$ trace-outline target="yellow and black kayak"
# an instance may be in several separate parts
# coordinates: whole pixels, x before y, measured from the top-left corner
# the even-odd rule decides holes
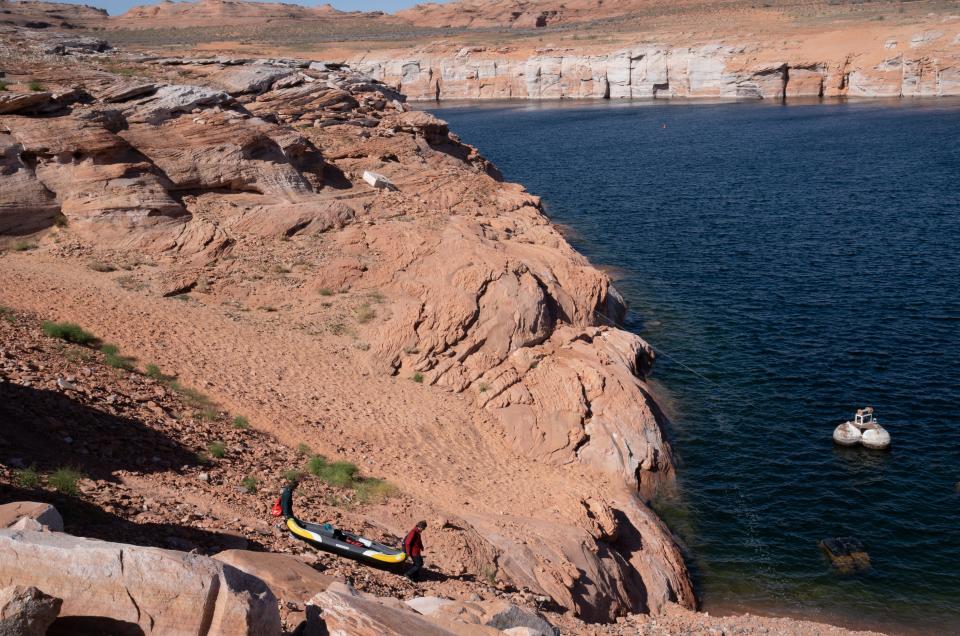
[[[283,516],[286,527],[294,536],[318,549],[373,565],[386,566],[405,563],[407,555],[403,550],[384,545],[355,534],[339,530],[330,524],[314,524],[301,521],[293,513],[293,492],[298,483],[294,482],[284,488],[278,501],[274,508],[274,514]]]

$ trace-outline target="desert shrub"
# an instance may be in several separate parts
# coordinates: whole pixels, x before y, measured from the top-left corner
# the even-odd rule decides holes
[[[364,303],[358,307],[356,311],[356,316],[359,323],[364,324],[371,321],[377,316],[376,311],[371,307],[369,303]]]
[[[294,482],[299,481],[302,477],[302,472],[297,469],[287,469],[282,473],[283,478],[288,482]]]
[[[37,245],[24,241],[17,241],[12,247],[13,251],[20,252],[29,251],[35,249]]]
[[[243,478],[241,483],[245,491],[250,494],[254,494],[258,491],[259,480],[254,476],[249,475]]]
[[[398,493],[398,488],[392,484],[384,480],[375,478],[364,478],[355,483],[356,497],[356,501],[361,504],[370,503],[382,503]]]
[[[76,494],[78,490],[78,482],[83,478],[83,474],[75,468],[71,467],[61,467],[47,477],[48,484],[56,490],[65,494],[72,495]]]
[[[20,487],[30,489],[38,487],[40,484],[40,476],[35,465],[31,465],[30,467],[16,470],[14,472],[14,477],[16,482]]]
[[[248,429],[250,426],[248,418],[244,416],[236,416],[233,420],[233,427],[237,429],[244,430]]]
[[[97,339],[94,335],[86,331],[77,324],[68,322],[58,323],[50,321],[44,321],[42,324],[42,329],[45,335],[63,340],[74,344],[87,345],[95,343]]]
[[[325,287],[324,288],[320,288],[318,291],[319,295],[324,296],[334,296],[334,292],[330,289]]]
[[[312,453],[312,448],[307,444],[302,442],[297,445],[297,452],[305,456],[310,456]]]
[[[93,261],[88,264],[89,269],[93,270],[93,271],[106,273],[116,271],[116,267],[111,264],[100,261]]]
[[[314,455],[308,460],[307,469],[310,473],[318,477],[322,475],[328,464],[327,459],[321,455]]]
[[[424,377],[422,373],[418,372],[415,372],[411,378],[414,382],[419,383],[423,383],[424,379]]]
[[[8,89],[8,84],[2,80],[0,80],[0,91],[7,91]]]
[[[205,394],[195,389],[183,385],[175,381],[169,382],[169,388],[179,394],[190,407],[197,409],[209,408],[215,406],[212,400]]]
[[[123,289],[129,291],[141,291],[146,289],[147,285],[132,275],[124,275],[115,279],[116,283]]]
[[[354,481],[359,467],[349,462],[339,461],[327,464],[318,476],[322,480],[332,486],[341,487],[350,487],[354,486]]]
[[[372,290],[366,295],[371,302],[379,304],[384,302],[385,297],[380,291],[376,290]]]
[[[99,348],[104,357],[104,362],[109,366],[129,371],[134,369],[134,359],[126,356],[120,355],[118,347],[111,344],[104,344]]]
[[[158,365],[154,364],[147,364],[145,367],[145,375],[156,380],[164,381],[170,378],[164,374]]]
[[[496,581],[497,568],[492,565],[483,568],[483,570],[481,573],[483,579],[490,585],[496,585],[497,579]]]
[[[207,451],[211,457],[216,458],[223,458],[226,454],[226,447],[223,441],[216,440],[210,443],[207,448]]]
[[[0,319],[4,320],[12,324],[16,322],[16,316],[14,312],[10,307],[0,306]]]
[[[68,218],[61,212],[57,212],[55,215],[53,220],[56,227],[67,227],[69,223]]]
[[[274,274],[283,275],[291,273],[290,269],[282,265],[278,265],[273,266],[272,270]]]
[[[481,383],[479,386],[479,392],[484,393],[488,391],[489,390],[489,386],[485,383]]]
[[[29,90],[37,92],[45,89],[42,83],[37,80],[31,80],[28,84]]]

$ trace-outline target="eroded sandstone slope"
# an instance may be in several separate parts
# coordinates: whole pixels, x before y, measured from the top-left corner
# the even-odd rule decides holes
[[[147,362],[175,372],[292,446],[304,442],[330,455],[362,459],[364,469],[386,477],[441,516],[455,517],[483,541],[496,567],[487,575],[550,598],[588,620],[607,620],[631,612],[656,610],[671,601],[694,605],[689,578],[671,534],[642,501],[671,473],[670,451],[643,378],[653,355],[639,337],[601,325],[620,316],[624,305],[606,277],[575,253],[544,217],[538,200],[516,185],[502,183],[493,167],[431,115],[410,111],[399,94],[344,67],[289,59],[161,58],[106,52],[103,43],[62,39],[54,48],[31,32],[8,28],[0,55],[7,90],[0,93],[0,229],[7,245],[0,303],[79,322]],[[373,188],[361,178],[366,170],[382,174],[392,187]]]

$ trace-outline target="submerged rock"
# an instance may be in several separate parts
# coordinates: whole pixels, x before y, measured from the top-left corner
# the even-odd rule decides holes
[[[854,537],[839,537],[837,538],[828,538],[821,541],[819,545],[837,570],[843,574],[850,574],[867,570],[871,567],[869,556],[866,552],[861,541]]]

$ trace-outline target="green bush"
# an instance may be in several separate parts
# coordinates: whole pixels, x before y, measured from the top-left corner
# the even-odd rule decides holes
[[[247,476],[241,481],[242,485],[246,492],[250,494],[254,494],[257,492],[259,481],[256,477],[252,476]]]
[[[104,344],[99,348],[104,357],[104,362],[109,366],[130,371],[134,369],[134,359],[126,356],[120,355],[118,347],[111,344]]]
[[[350,462],[344,462],[340,461],[329,465],[325,477],[326,481],[332,485],[342,487],[348,487],[353,485],[354,479],[358,471],[358,467]]]
[[[0,80],[0,91],[7,91],[8,87],[8,84],[2,80]]]
[[[28,84],[28,89],[35,92],[39,91],[43,91],[44,87],[40,81],[36,80],[31,80]]]
[[[398,488],[392,484],[384,480],[373,478],[365,478],[356,483],[356,501],[361,504],[370,503],[382,503],[398,493]]]
[[[171,379],[170,377],[165,375],[157,364],[147,364],[145,367],[145,375],[153,379],[161,381],[167,381]]]
[[[328,465],[327,460],[323,455],[315,455],[309,458],[307,466],[307,470],[312,474],[319,477],[322,475]]]
[[[312,449],[308,444],[301,442],[297,447],[297,452],[305,456],[310,456],[312,453]]]
[[[34,464],[29,467],[13,471],[16,482],[20,487],[30,489],[37,488],[40,484],[40,476]]]
[[[208,445],[207,450],[210,456],[216,458],[223,458],[226,454],[226,447],[223,441],[216,441],[212,442]]]
[[[358,470],[357,466],[349,462],[340,461],[327,464],[320,472],[317,476],[329,485],[339,487],[352,487]]]
[[[423,373],[415,372],[411,378],[414,382],[419,383],[423,383],[424,379]]]
[[[320,288],[318,291],[319,295],[324,296],[330,296],[334,295],[334,293],[331,289],[324,287],[325,288]]]
[[[233,427],[237,429],[244,430],[249,429],[250,426],[248,418],[244,416],[236,416],[233,420]]]
[[[36,249],[37,245],[24,241],[18,241],[13,245],[12,249],[17,252],[22,252],[31,250]]]
[[[201,412],[201,418],[209,420],[217,419],[218,414],[217,405],[205,394],[195,389],[183,385],[167,377],[169,388],[178,394],[183,398],[187,405]]]
[[[302,477],[302,471],[295,469],[288,469],[283,472],[283,478],[288,482],[294,482],[299,481]]]
[[[79,480],[83,478],[83,474],[75,468],[71,467],[61,467],[47,477],[48,484],[56,490],[65,494],[72,495],[77,493]]]
[[[76,324],[68,322],[58,323],[50,321],[44,321],[42,324],[42,330],[47,336],[56,338],[76,344],[87,345],[95,343],[97,338]]]

